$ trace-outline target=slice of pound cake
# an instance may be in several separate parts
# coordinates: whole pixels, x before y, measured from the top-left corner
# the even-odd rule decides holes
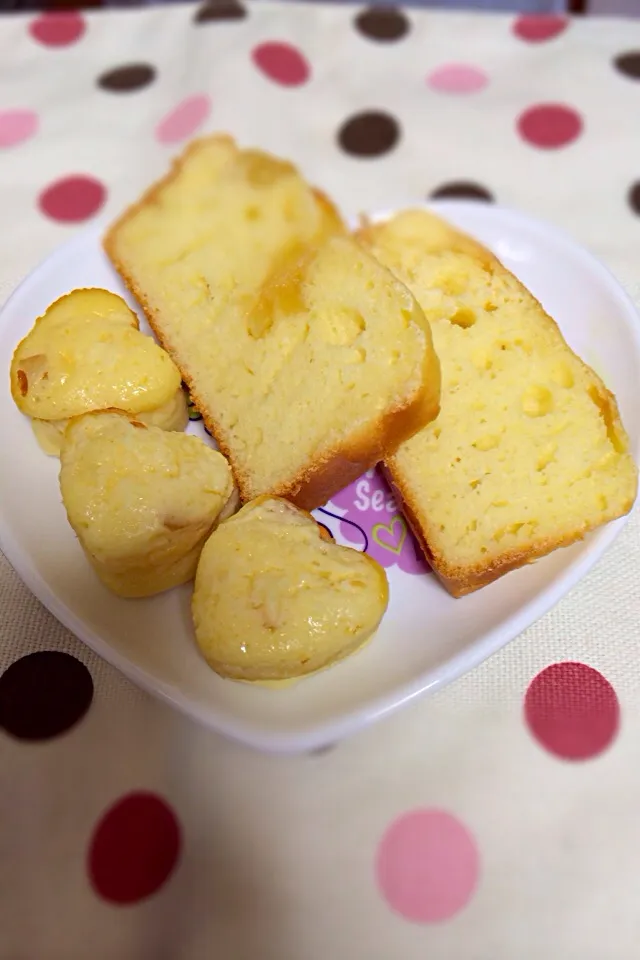
[[[307,185],[292,165],[254,150],[239,150],[230,138],[214,137],[191,144],[171,172],[113,226],[104,242],[107,253],[143,307],[158,338],[177,363],[208,428],[229,460],[243,501],[265,494],[284,496],[306,509],[315,508],[393,450],[438,413],[439,367],[424,314],[407,288],[346,234],[337,213],[323,196]]]
[[[583,537],[589,531],[630,511],[636,495],[637,472],[614,398],[595,373],[574,354],[543,307],[492,254],[427,211],[407,211],[384,223],[363,227],[361,238],[378,258],[410,287],[429,319],[442,368],[442,399],[440,416],[386,460],[386,467],[410,522],[436,572],[454,597],[469,593],[513,569]]]

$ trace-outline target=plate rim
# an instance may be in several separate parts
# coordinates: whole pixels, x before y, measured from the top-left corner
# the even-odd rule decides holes
[[[0,506],[0,548],[18,576],[39,602],[81,642],[139,687],[203,726],[243,745],[266,753],[292,755],[313,751],[340,741],[399,709],[421,695],[432,694],[474,669],[517,637],[541,618],[584,578],[612,545],[634,511],[592,532],[581,555],[569,563],[549,585],[500,623],[488,630],[483,637],[437,666],[345,713],[339,717],[291,732],[262,733],[256,723],[218,713],[214,703],[203,708],[177,686],[159,679],[119,651],[83,622],[57,595],[32,563],[15,536]],[[550,235],[571,249],[591,272],[597,273],[619,302],[634,344],[636,361],[640,374],[640,316],[634,302],[610,269],[589,250],[580,244],[561,228],[510,207],[490,204],[484,212],[522,222],[540,233]],[[102,215],[39,261],[15,288],[0,309],[0,327],[6,311],[38,271],[99,235],[111,218]],[[478,209],[479,201],[445,199],[382,209],[368,216],[374,223],[404,209],[424,208],[446,216],[447,210]],[[640,434],[632,445],[632,453],[636,462],[640,455]]]

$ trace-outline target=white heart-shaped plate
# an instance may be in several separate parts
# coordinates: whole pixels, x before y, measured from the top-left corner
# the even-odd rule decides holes
[[[208,668],[195,646],[189,614],[190,586],[151,599],[133,601],[116,598],[102,586],[88,565],[64,514],[57,481],[58,462],[40,452],[28,423],[11,401],[8,372],[14,347],[51,302],[74,287],[102,286],[124,295],[124,289],[101,249],[102,222],[97,222],[55,252],[23,281],[0,313],[0,369],[5,371],[0,397],[0,448],[5,452],[0,478],[0,546],[22,579],[43,604],[78,637],[135,682],[206,725],[258,749],[282,752],[310,751],[344,737],[420,694],[437,689],[479,664],[546,612],[587,572],[615,538],[624,520],[600,529],[584,541],[516,572],[464,599],[454,600],[418,563],[413,546],[376,474],[365,477],[327,507],[330,514],[317,514],[341,542],[370,549],[388,568],[392,602],[377,635],[365,649],[337,666],[288,688],[272,690],[222,680]],[[640,406],[636,400],[640,376],[640,328],[634,306],[605,267],[558,230],[519,213],[478,202],[439,201],[432,208],[488,246],[529,287],[559,324],[570,345],[597,370],[617,397],[636,458],[640,451]]]

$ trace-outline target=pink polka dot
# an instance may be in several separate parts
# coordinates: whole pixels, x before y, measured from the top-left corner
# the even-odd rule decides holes
[[[86,29],[86,22],[78,11],[54,11],[44,13],[32,20],[29,26],[29,32],[34,39],[43,45],[52,47],[65,46],[72,44],[82,37]]]
[[[34,111],[23,109],[15,109],[11,110],[0,110],[0,147],[11,147],[27,140],[36,133],[38,126],[38,116]]]
[[[441,810],[418,809],[407,813],[399,818],[388,828],[379,845],[376,866],[377,880],[382,894],[392,909],[409,920],[422,923],[431,923],[449,919],[468,903],[477,885],[479,873],[479,858],[475,842],[467,829],[457,818]]]
[[[488,82],[488,76],[480,69],[472,65],[459,63],[452,63],[440,66],[427,76],[427,83],[432,89],[442,93],[463,94],[476,92],[484,88]]]
[[[64,223],[75,223],[83,221],[95,214],[105,202],[107,193],[103,184],[94,178],[89,176],[79,174],[65,177],[54,182],[42,191],[38,199],[38,204],[42,213],[54,220]]]
[[[514,23],[513,28],[514,34],[521,39],[533,43],[543,42],[552,39],[565,31],[569,23],[568,18],[559,15],[549,14],[540,14],[538,15],[524,15],[517,18]]]
[[[158,141],[165,145],[173,144],[184,140],[196,133],[209,116],[211,109],[211,102],[209,96],[205,94],[195,94],[185,99],[169,112],[157,126],[155,134]]]
[[[524,707],[525,719],[531,733],[543,747],[560,758],[571,760],[583,760],[597,756],[611,744],[617,732],[619,723],[619,704],[615,691],[603,675],[591,667],[579,662],[559,662],[551,665],[543,670],[533,679],[526,693]]]
[[[537,104],[522,113],[518,119],[517,126],[520,135],[528,144],[544,149],[554,149],[568,145],[577,139],[583,128],[583,122],[579,113],[574,109],[564,104]]]
[[[175,814],[165,801],[151,793],[138,792],[123,797],[107,810],[95,828],[88,851],[87,866],[91,884],[98,895],[115,904],[132,904],[148,897],[161,888],[176,867],[181,847],[181,831]]]
[[[273,81],[284,86],[298,86],[305,83],[310,78],[310,66],[301,52],[291,45],[283,42],[265,42],[255,47],[252,52],[252,58],[254,63],[263,74]]]

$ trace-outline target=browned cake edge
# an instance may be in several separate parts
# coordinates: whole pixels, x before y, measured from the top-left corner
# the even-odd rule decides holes
[[[438,415],[440,396],[440,366],[432,346],[427,345],[428,353],[422,387],[403,405],[385,412],[378,420],[348,442],[330,451],[320,460],[313,461],[288,483],[267,491],[252,490],[250,478],[233,458],[224,438],[224,431],[198,394],[189,369],[183,365],[162,332],[162,325],[144,294],[119,258],[117,252],[117,231],[144,206],[155,201],[156,197],[168,182],[176,178],[190,154],[215,138],[236,146],[231,136],[215,135],[210,138],[193,141],[174,162],[168,173],[149,188],[137,202],[125,210],[109,229],[103,240],[104,250],[128,289],[140,305],[152,330],[160,344],[173,359],[209,432],[228,461],[242,502],[247,502],[260,494],[283,497],[303,509],[311,510],[326,503],[331,497],[378,463]],[[340,222],[340,217],[334,205],[323,192],[313,189],[318,200]]]
[[[490,584],[515,569],[534,562],[561,547],[565,547],[583,539],[590,532],[603,524],[585,524],[582,529],[571,531],[557,538],[532,541],[525,547],[505,552],[487,564],[479,564],[468,567],[458,567],[448,562],[446,557],[433,549],[429,541],[429,520],[421,513],[419,504],[406,489],[405,477],[399,469],[395,469],[392,460],[384,463],[383,471],[394,496],[429,563],[437,577],[454,598],[460,598]],[[630,511],[635,499],[635,495],[626,506],[610,518],[608,522],[626,514]]]

